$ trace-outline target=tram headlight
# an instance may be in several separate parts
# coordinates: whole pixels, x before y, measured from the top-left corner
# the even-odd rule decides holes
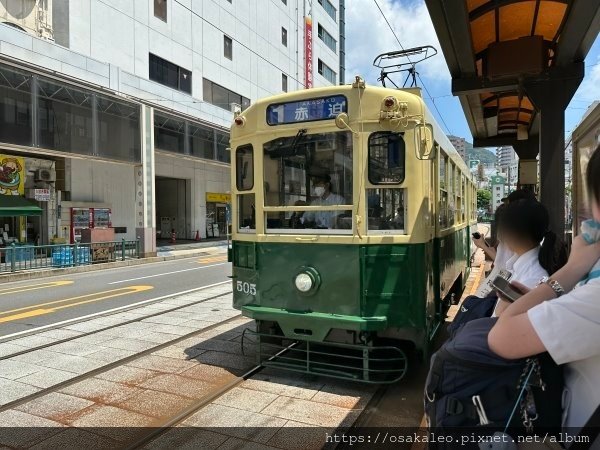
[[[295,285],[297,289],[301,292],[305,293],[310,291],[313,287],[314,283],[313,278],[307,273],[299,273],[295,278]]]
[[[320,286],[321,282],[321,277],[318,271],[314,267],[308,266],[303,266],[298,268],[298,270],[292,280],[296,288],[301,295],[310,296],[314,295],[318,290]]]

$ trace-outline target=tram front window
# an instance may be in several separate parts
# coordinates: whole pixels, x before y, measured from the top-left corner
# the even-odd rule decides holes
[[[297,135],[273,140],[264,145],[265,206],[284,207],[295,207],[315,206],[320,208],[308,210],[268,211],[266,217],[267,232],[298,232],[303,229],[320,230],[324,233],[331,232],[326,230],[342,230],[336,232],[351,233],[352,227],[352,134],[347,132],[339,132],[307,135],[300,131]]]

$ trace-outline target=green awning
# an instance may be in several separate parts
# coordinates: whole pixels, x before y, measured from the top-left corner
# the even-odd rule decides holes
[[[29,216],[42,216],[42,209],[34,203],[21,196],[13,195],[0,195],[0,217]]]

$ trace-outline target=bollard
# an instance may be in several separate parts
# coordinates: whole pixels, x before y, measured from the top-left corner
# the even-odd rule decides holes
[[[11,245],[11,272],[15,272],[16,270],[16,244],[13,242]]]
[[[121,253],[122,261],[125,261],[126,242],[125,238],[122,238],[122,244]]]
[[[136,256],[138,260],[140,257],[140,238],[139,235],[136,239]]]

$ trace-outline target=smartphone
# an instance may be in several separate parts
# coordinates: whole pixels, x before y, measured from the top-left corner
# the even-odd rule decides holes
[[[473,232],[472,234],[473,238],[478,239],[482,238],[481,237],[481,233],[477,232]]]
[[[502,298],[510,302],[513,302],[519,299],[523,294],[520,290],[510,283],[504,278],[501,276],[497,276],[492,282],[492,286],[498,293]]]

